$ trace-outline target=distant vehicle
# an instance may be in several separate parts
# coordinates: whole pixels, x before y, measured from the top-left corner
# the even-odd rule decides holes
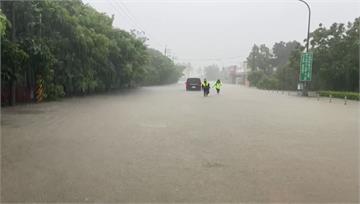
[[[200,91],[201,89],[201,79],[199,78],[188,78],[186,81],[186,89],[187,91],[192,90],[196,90]]]

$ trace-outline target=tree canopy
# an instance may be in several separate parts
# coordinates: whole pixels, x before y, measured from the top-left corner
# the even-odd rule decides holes
[[[42,79],[46,98],[50,99],[68,95],[86,94],[144,84],[163,84],[175,82],[181,75],[181,68],[177,66],[169,59],[157,51],[147,48],[144,36],[139,38],[135,32],[127,32],[112,26],[113,18],[97,11],[80,0],[66,1],[57,1],[46,0],[42,1],[1,1],[2,14],[0,12],[0,33],[3,37],[1,45],[2,67],[1,73],[2,81],[2,92],[9,92],[13,99],[16,94],[16,88],[23,87],[33,92],[37,84],[37,79]]]
[[[334,23],[328,29],[320,24],[317,29],[310,33],[310,48],[309,52],[313,52],[313,61],[312,80],[309,84],[311,90],[323,90],[348,91],[359,92],[359,34],[360,18],[356,18],[354,22],[350,22],[346,25],[341,23]],[[252,71],[249,75],[248,78],[252,85],[264,88],[295,90],[299,79],[300,61],[301,53],[304,52],[304,48],[298,41],[274,43],[271,54],[264,44],[260,46],[254,45],[247,59],[248,64]]]
[[[185,68],[185,66],[179,65],[175,65],[174,62],[160,52],[156,50],[152,49],[147,49],[148,57],[149,55],[148,61],[149,62],[142,66],[146,73],[145,72],[143,83],[145,85],[156,85],[167,84],[177,82],[177,81],[182,75],[182,73]]]

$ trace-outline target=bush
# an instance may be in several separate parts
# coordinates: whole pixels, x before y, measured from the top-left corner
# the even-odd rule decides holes
[[[279,84],[278,80],[274,77],[270,77],[266,76],[264,77],[258,82],[257,87],[257,88],[264,89],[278,89],[278,84]]]
[[[320,91],[318,92],[320,96],[330,97],[328,96],[331,95],[332,95],[333,98],[341,98],[343,99],[346,95],[347,99],[352,100],[360,100],[360,94],[356,92],[348,92],[332,91]]]
[[[65,96],[65,94],[63,86],[61,85],[50,84],[50,85],[46,87],[45,92],[46,92],[45,94],[45,98],[48,100],[57,100],[57,99]]]
[[[258,87],[258,83],[265,77],[265,73],[263,71],[259,70],[260,71],[253,71],[249,73],[247,79],[249,80],[250,84],[250,86],[254,86]]]

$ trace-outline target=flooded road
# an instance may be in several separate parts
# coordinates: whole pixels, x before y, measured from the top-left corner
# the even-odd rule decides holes
[[[305,98],[225,84],[219,97],[213,93],[207,98],[202,97],[201,92],[185,92],[182,84],[158,87],[148,87],[122,93],[65,99],[61,101],[32,105],[23,105],[2,109],[1,152],[1,190],[3,202],[247,202],[358,202],[359,116],[359,102],[350,102],[345,106],[341,100],[335,100],[331,103],[326,99]]]

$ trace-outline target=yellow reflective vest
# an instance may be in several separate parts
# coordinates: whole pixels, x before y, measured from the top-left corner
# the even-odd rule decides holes
[[[220,89],[222,85],[221,82],[219,83],[215,83],[213,87],[216,89]]]
[[[207,82],[203,82],[202,85],[203,88],[209,88],[210,86],[209,82],[205,81]]]

